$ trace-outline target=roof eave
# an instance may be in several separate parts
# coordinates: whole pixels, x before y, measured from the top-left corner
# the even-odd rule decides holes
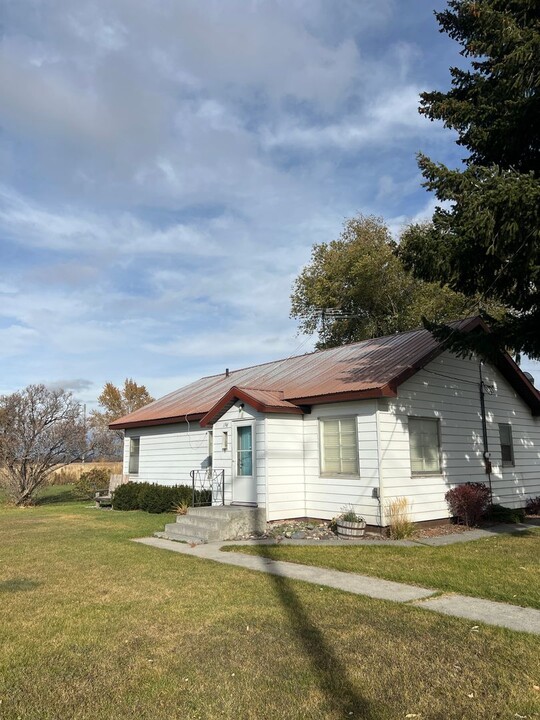
[[[199,421],[203,417],[205,413],[190,413],[179,416],[140,420],[126,421],[118,420],[108,425],[109,429],[114,430],[127,429],[131,428],[152,426],[174,424]]]
[[[232,406],[237,399],[248,404],[260,413],[272,413],[295,414],[300,415],[304,414],[304,410],[299,407],[273,406],[262,402],[253,397],[247,392],[234,385],[230,390],[226,392],[202,418],[200,422],[201,427],[205,427],[214,423]]]
[[[398,393],[388,384],[379,387],[362,390],[346,391],[316,395],[291,398],[285,398],[290,402],[299,405],[329,404],[330,403],[386,397],[395,397]]]

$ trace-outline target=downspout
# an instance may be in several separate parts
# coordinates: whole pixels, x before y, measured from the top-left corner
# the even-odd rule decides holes
[[[265,522],[267,523],[269,520],[270,507],[269,490],[269,470],[268,466],[269,464],[268,441],[267,421],[268,419],[266,413],[263,417],[263,427],[264,447],[265,469]]]
[[[490,503],[492,506],[493,502],[492,482],[491,473],[492,467],[490,457],[491,459],[491,454],[489,451],[487,425],[485,403],[485,388],[482,373],[482,369],[483,361],[479,361],[479,388],[483,441],[483,456],[485,467],[485,471],[488,477],[490,499]]]
[[[377,498],[379,507],[380,527],[380,534],[383,535],[383,529],[385,525],[384,521],[385,521],[383,509],[384,493],[384,489],[382,473],[382,461],[379,416],[379,402],[377,399],[376,404],[376,427],[377,449],[378,488],[373,488],[373,495]]]
[[[302,460],[303,482],[304,510],[304,514],[307,518],[307,496],[306,473],[306,455],[305,432],[305,414],[302,414],[301,418],[302,420]]]

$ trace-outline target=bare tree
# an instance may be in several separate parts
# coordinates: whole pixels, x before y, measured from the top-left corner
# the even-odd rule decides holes
[[[23,390],[9,395],[0,396],[0,476],[14,502],[18,505],[23,505],[31,501],[33,493],[44,484],[53,470],[81,459],[87,449],[85,425],[80,405],[73,398],[72,393],[59,389],[50,389],[43,385],[30,385]]]

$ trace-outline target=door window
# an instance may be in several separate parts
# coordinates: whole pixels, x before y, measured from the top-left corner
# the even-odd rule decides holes
[[[253,472],[252,433],[252,426],[241,426],[237,428],[237,476],[251,476]]]

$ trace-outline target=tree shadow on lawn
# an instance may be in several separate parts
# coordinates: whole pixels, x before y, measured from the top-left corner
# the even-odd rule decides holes
[[[26,578],[13,578],[5,581],[0,581],[0,593],[7,592],[16,592],[32,590],[42,585],[42,582]]]
[[[55,504],[62,504],[68,502],[73,502],[79,499],[75,497],[71,488],[63,488],[53,493],[47,493],[36,497],[34,501],[34,506],[39,506]]]
[[[347,678],[346,668],[330,647],[325,641],[320,630],[313,624],[294,591],[291,581],[282,576],[271,574],[270,576],[277,594],[288,616],[291,628],[305,652],[317,677],[319,687],[325,695],[330,711],[335,710],[344,717],[352,716],[372,720],[379,716],[374,710],[370,702],[360,695]]]

